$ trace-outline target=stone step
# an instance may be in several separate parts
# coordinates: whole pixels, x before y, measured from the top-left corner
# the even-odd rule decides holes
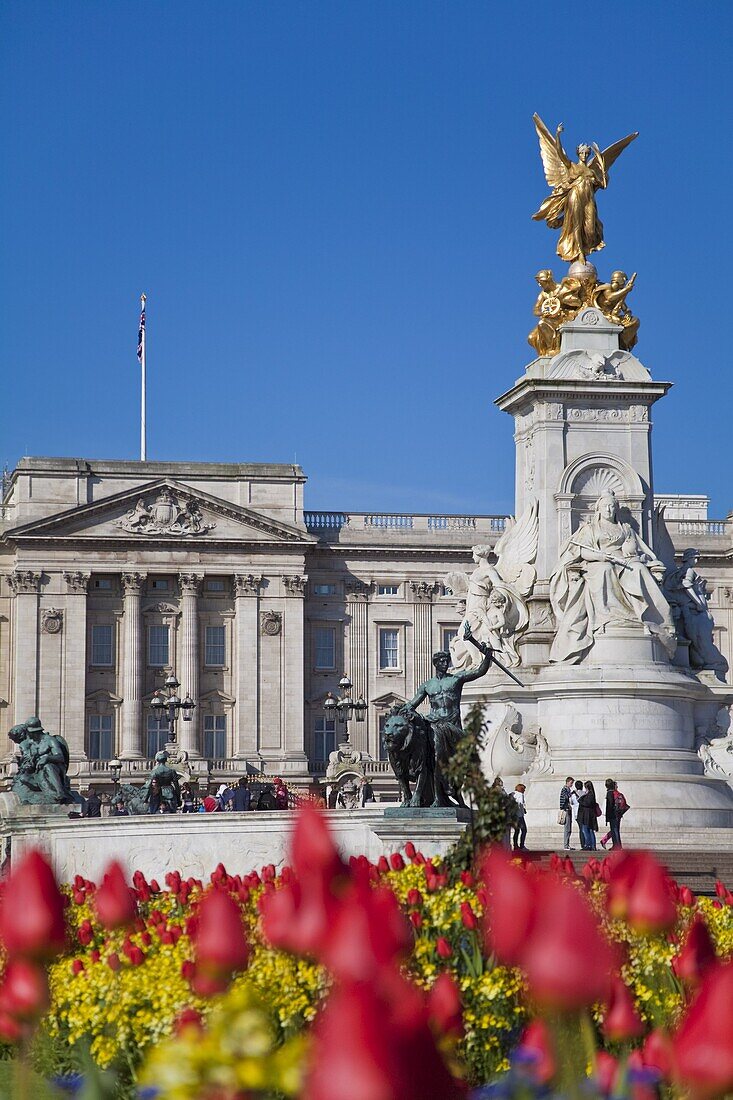
[[[688,886],[694,893],[712,896],[715,892],[715,883],[720,879],[728,888],[733,890],[733,852],[704,852],[696,850],[674,849],[654,849],[654,855],[667,869],[669,873],[679,884]],[[571,860],[577,872],[581,872],[590,857],[602,859],[609,853],[600,848],[595,853],[576,849],[565,852],[562,848],[550,847],[546,849],[530,849],[526,854],[531,862],[544,862],[554,853]]]

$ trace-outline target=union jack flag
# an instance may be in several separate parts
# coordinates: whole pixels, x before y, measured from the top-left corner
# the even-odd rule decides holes
[[[144,336],[145,332],[145,306],[143,305],[140,316],[138,339],[137,356],[140,361],[142,361]]]

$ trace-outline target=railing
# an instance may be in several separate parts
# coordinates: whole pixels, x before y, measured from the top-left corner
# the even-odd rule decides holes
[[[504,515],[446,515],[410,513],[353,513],[318,511],[305,511],[304,518],[306,528],[313,533],[335,533],[346,529],[350,532],[410,532],[437,535],[443,532],[455,532],[499,534],[505,530],[508,516]]]
[[[682,535],[695,535],[726,536],[731,530],[732,525],[725,520],[668,520],[667,524],[670,531],[676,530]]]

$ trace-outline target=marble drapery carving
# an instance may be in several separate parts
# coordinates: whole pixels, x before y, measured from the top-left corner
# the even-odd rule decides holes
[[[606,492],[596,502],[593,518],[568,538],[561,550],[559,566],[550,582],[550,600],[558,624],[549,661],[578,663],[593,646],[595,637],[608,627],[641,624],[661,642],[670,657],[675,653],[676,641],[670,607],[659,586],[666,569],[629,523],[619,522],[617,501],[614,492]]]

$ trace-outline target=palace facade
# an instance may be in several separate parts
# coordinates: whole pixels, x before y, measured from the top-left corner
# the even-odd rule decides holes
[[[287,775],[297,783],[321,774],[344,730],[323,706],[345,673],[367,705],[363,719],[350,721],[351,744],[370,758],[369,773],[387,778],[380,732],[389,707],[408,698],[431,672],[432,653],[447,647],[460,622],[462,609],[442,579],[452,570],[472,569],[471,545],[495,543],[505,529],[508,516],[380,514],[306,511],[303,498],[306,475],[295,465],[134,462],[23,458],[7,481],[0,523],[0,724],[5,780],[12,774],[14,745],[7,738],[8,728],[34,714],[69,743],[74,784],[111,781],[108,762],[117,755],[123,764],[122,779],[145,770],[168,736],[149,704],[171,674],[196,704],[191,720],[178,722],[177,739],[197,771],[211,782],[248,771]],[[701,552],[699,570],[708,580],[718,646],[733,666],[733,519],[709,520],[705,496],[665,496],[667,524],[678,552],[695,545]]]

